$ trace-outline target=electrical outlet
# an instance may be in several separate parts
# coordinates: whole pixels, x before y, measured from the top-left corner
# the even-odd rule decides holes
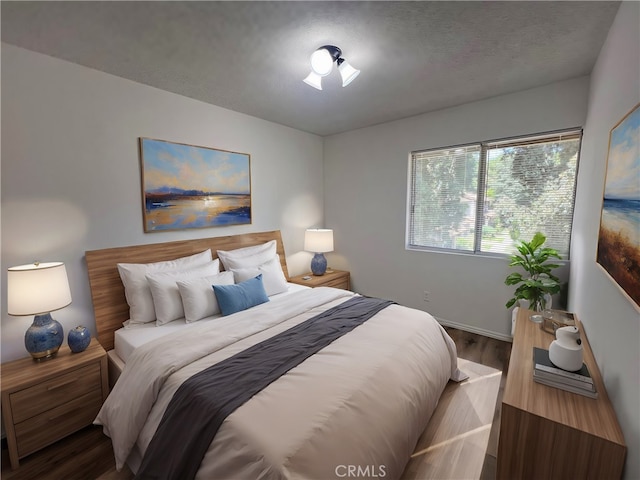
[[[430,292],[428,291],[424,291],[423,301],[428,303],[430,300]]]

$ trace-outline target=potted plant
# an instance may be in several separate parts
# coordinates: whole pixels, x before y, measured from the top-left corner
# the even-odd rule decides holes
[[[529,301],[529,309],[535,311],[543,311],[546,307],[547,301],[546,297],[560,292],[561,286],[559,278],[552,274],[552,270],[559,267],[559,264],[549,263],[550,258],[562,259],[555,249],[543,247],[547,237],[538,231],[530,242],[521,241],[517,248],[520,254],[511,255],[509,267],[520,267],[526,271],[527,277],[518,272],[510,273],[505,280],[505,285],[519,285],[516,289],[513,297],[505,304],[508,309],[521,299]]]

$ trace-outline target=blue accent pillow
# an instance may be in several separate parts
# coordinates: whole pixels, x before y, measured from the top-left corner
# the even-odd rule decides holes
[[[212,285],[215,294],[223,316],[229,315],[269,301],[267,294],[263,285],[262,274],[260,274],[255,277],[239,283],[231,285]]]

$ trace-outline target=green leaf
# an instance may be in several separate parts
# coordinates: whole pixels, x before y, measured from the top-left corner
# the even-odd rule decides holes
[[[549,279],[550,279],[560,284],[560,280],[559,277],[555,276],[550,273],[548,275]]]
[[[549,270],[557,268],[561,267],[560,266],[559,264],[544,264],[545,268]]]
[[[552,257],[556,258],[561,259],[561,257],[557,251],[557,250],[547,247],[545,247],[540,251],[549,257]]]
[[[508,285],[513,285],[519,283],[523,281],[523,277],[520,273],[514,272],[516,273],[511,273],[505,280],[505,284]]]
[[[514,256],[511,261],[509,265],[510,266],[520,266],[524,268],[526,270],[528,266],[528,262],[523,258],[518,256]]]
[[[540,232],[536,232],[530,244],[531,249],[534,251],[540,247],[542,245],[543,245],[546,240],[546,236]]]
[[[524,242],[521,242],[520,245],[517,246],[518,251],[524,256],[530,255],[532,252],[532,251],[528,245]]]

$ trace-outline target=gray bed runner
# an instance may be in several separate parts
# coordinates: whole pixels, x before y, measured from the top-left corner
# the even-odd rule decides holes
[[[261,390],[312,355],[363,323],[394,302],[368,297],[357,296],[275,336],[257,344],[194,375],[184,382],[174,394],[148,447],[135,479],[171,479],[182,480],[194,478],[208,448],[225,418]]]

